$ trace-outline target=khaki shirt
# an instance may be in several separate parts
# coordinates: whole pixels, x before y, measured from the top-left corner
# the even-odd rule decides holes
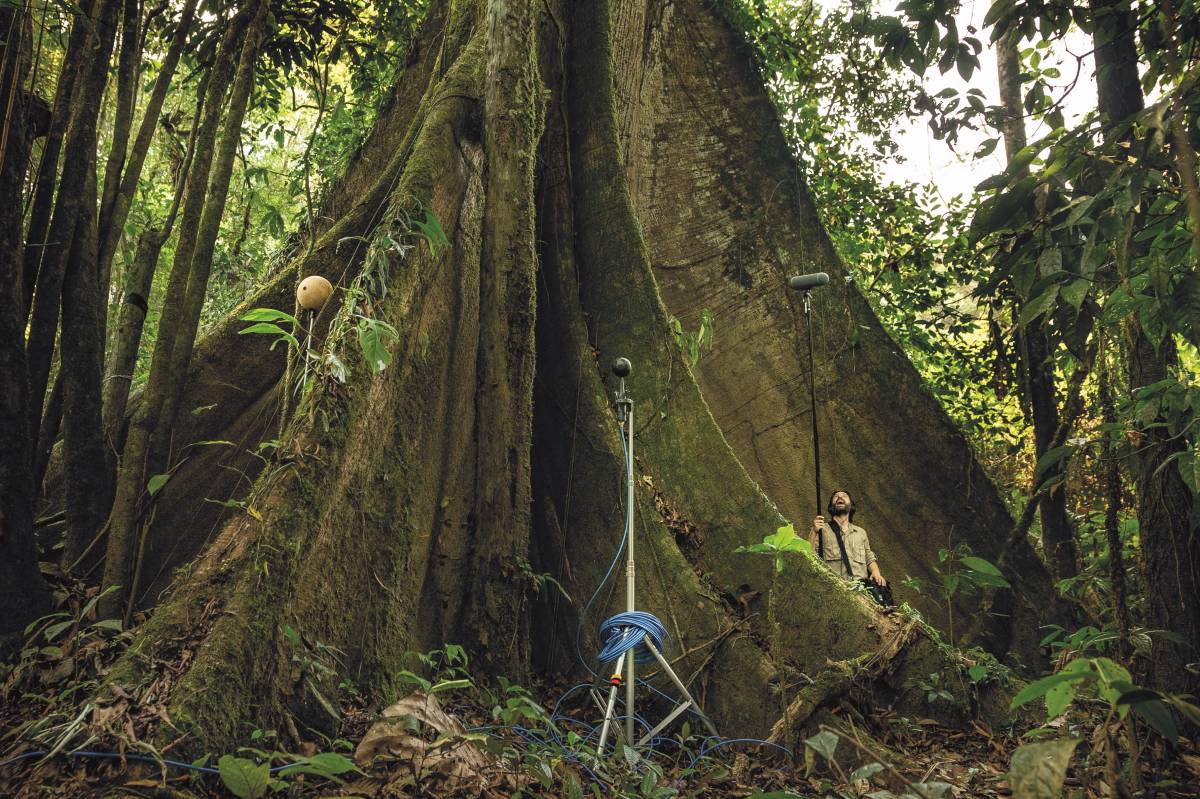
[[[841,557],[836,535],[830,525],[826,523],[820,528],[817,555],[823,558],[825,565],[835,573],[846,578],[868,578],[868,566],[877,559],[870,546],[866,531],[861,527],[850,523],[847,530],[843,528],[842,535],[852,574],[847,574]]]

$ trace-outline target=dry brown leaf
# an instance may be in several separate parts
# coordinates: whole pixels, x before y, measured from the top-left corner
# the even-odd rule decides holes
[[[468,741],[454,741],[454,737],[465,735],[465,730],[458,721],[443,711],[435,697],[419,692],[408,696],[389,707],[363,737],[354,754],[355,761],[365,767],[380,757],[398,761],[407,771],[440,775],[456,783],[480,784],[489,763],[488,757],[473,743]],[[422,735],[411,730],[413,721],[419,722],[421,729],[434,732],[437,740],[429,741]]]

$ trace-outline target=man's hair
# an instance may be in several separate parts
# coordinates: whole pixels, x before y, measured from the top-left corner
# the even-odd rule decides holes
[[[833,498],[839,493],[845,493],[850,500],[848,514],[850,522],[853,522],[856,511],[856,507],[853,499],[849,492],[844,490],[839,489],[831,493],[827,505],[827,512],[831,518],[835,515],[835,510],[833,506]]]

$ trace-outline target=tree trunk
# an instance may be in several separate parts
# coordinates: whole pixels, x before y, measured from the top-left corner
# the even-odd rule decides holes
[[[71,100],[75,80],[80,70],[90,26],[86,21],[91,13],[93,2],[85,0],[76,12],[55,91],[50,121],[34,186],[23,261],[23,276],[26,318],[33,310],[33,298],[47,241],[47,236],[58,178],[58,160],[63,139],[70,120]],[[58,295],[52,286],[47,292]]]
[[[824,488],[846,487],[854,495],[885,575],[897,582],[906,575],[933,580],[937,548],[965,542],[980,556],[996,560],[1013,520],[968,445],[857,290],[824,231],[748,48],[717,11],[691,0],[664,7],[641,1],[615,5],[615,51],[619,120],[626,175],[666,310],[691,326],[705,307],[714,312],[714,345],[693,370],[709,406],[739,461],[784,513],[802,529],[812,516],[814,467],[809,380],[816,379]],[[1004,619],[978,612],[977,600],[959,596],[954,615],[973,619],[979,633],[1029,665],[1040,659],[1038,626],[1046,614],[1064,616],[1038,555],[1022,544],[1009,575],[1017,605]],[[802,298],[784,290],[787,275],[824,270],[834,279],[813,296],[817,374],[809,375]],[[948,616],[935,600],[899,586],[897,595],[943,627]],[[958,499],[948,503],[930,500],[931,485]],[[878,422],[879,407],[887,407],[888,422]],[[724,557],[715,567],[737,565]]]
[[[1029,422],[1033,428],[1035,464],[1052,448],[1059,425],[1058,396],[1054,358],[1055,344],[1050,333],[1048,316],[1041,315],[1016,330],[1014,348],[1020,359],[1021,388]],[[1005,115],[1002,125],[1006,154],[1010,162],[1027,143],[1025,128],[1019,53],[1020,31],[1015,28],[996,40],[996,49],[1000,96]],[[1040,496],[1039,504],[1043,544],[1047,560],[1055,577],[1060,580],[1075,576],[1078,570],[1077,553],[1073,529],[1067,511],[1065,481]],[[1048,483],[1062,480],[1066,465],[1060,462],[1041,474],[1039,482]],[[1019,319],[1024,303],[1019,300],[1014,304],[1014,317]],[[1014,179],[1028,175],[1026,167]]]
[[[133,263],[127,268],[120,314],[106,366],[103,405],[104,440],[110,452],[119,460],[125,447],[127,405],[141,340],[143,325],[149,309],[149,299],[162,248],[170,236],[186,189],[188,175],[193,158],[200,118],[204,107],[203,81],[186,148],[175,178],[176,184],[172,202],[164,219],[158,227],[149,227],[142,232],[137,241]],[[114,215],[123,218],[137,181],[137,175],[149,143],[149,134],[143,147],[142,137],[152,109],[156,119],[161,99],[156,107],[152,97],[135,146],[128,177],[132,177],[134,185],[126,196],[124,185],[116,201]],[[74,556],[65,562],[74,562]]]
[[[117,186],[107,214],[102,209],[100,227],[100,266],[103,274],[108,272],[123,233],[125,223],[141,176],[141,172],[160,118],[161,111],[193,23],[197,0],[185,0],[178,23],[146,104],[124,175]]]
[[[66,537],[73,541],[88,541],[99,532],[107,516],[112,496],[112,474],[103,439],[101,406],[104,347],[101,312],[106,306],[97,269],[96,210],[97,192],[95,166],[93,161],[89,166],[84,190],[83,205],[68,257],[62,303],[62,351],[60,368],[63,380],[63,454],[66,508]]]
[[[112,138],[108,157],[106,161],[103,189],[99,206],[99,219],[105,221],[110,217],[120,183],[128,148],[136,100],[137,79],[141,58],[140,24],[139,3],[135,0],[124,0],[122,8],[117,80]]]
[[[33,461],[34,439],[25,421],[29,416],[29,386],[23,341],[25,322],[21,248],[22,193],[31,143],[27,129],[23,85],[29,67],[28,24],[22,8],[7,5],[0,8],[0,108],[0,130],[4,131],[0,159],[0,417],[7,421],[0,428],[0,606],[6,610],[0,616],[0,651],[7,651],[12,636],[49,609],[49,594],[39,568],[33,532]]]
[[[254,64],[266,19],[265,2],[245,3],[224,38],[208,81],[205,116],[196,138],[181,225],[145,397],[134,418],[118,477],[116,493],[112,509],[103,581],[104,586],[114,588],[100,603],[101,612],[110,618],[124,613],[140,545],[137,506],[149,476],[164,466],[165,458],[154,458],[155,450],[167,451],[181,381],[185,379],[220,222],[238,137],[254,74]],[[220,148],[215,148],[216,129],[220,121],[228,87],[236,76]],[[234,53],[241,53],[235,68]]]
[[[534,193],[535,156],[542,129],[542,102],[533,4],[486,0],[487,57],[483,111],[483,154],[487,165],[484,191],[483,238],[479,269],[479,336],[476,401],[477,429],[477,442],[472,575],[476,608],[469,620],[469,640],[488,670],[525,677],[528,672],[530,644],[525,604],[529,575],[523,575],[522,562],[528,563],[531,495],[532,395],[534,372],[535,275],[536,271]]]
[[[1137,512],[1142,550],[1142,569],[1148,596],[1147,619],[1150,628],[1170,630],[1183,638],[1182,644],[1159,637],[1154,639],[1152,665],[1154,684],[1163,690],[1200,691],[1200,677],[1186,667],[1194,658],[1195,641],[1200,641],[1200,540],[1196,535],[1194,499],[1172,458],[1186,449],[1185,437],[1173,435],[1162,419],[1154,419],[1142,432],[1144,436],[1134,449],[1133,468],[1138,500]],[[1137,53],[1134,40],[1135,21],[1127,0],[1090,0],[1095,22],[1094,30],[1098,107],[1109,138],[1130,136],[1120,125],[1145,107],[1138,76]],[[1178,374],[1178,359],[1174,340],[1168,336],[1156,347],[1133,314],[1126,321],[1129,385],[1131,392]],[[1117,263],[1130,263],[1136,255],[1137,243],[1126,243],[1127,252],[1117,254]]]
[[[236,315],[249,306],[290,307],[297,278],[323,272],[341,288],[319,322],[323,339],[351,368],[345,385],[322,372],[281,437],[276,460],[249,489],[235,488],[248,512],[213,511],[203,498],[223,499],[209,454],[197,454],[161,489],[159,525],[176,533],[169,545],[199,548],[216,520],[223,526],[140,633],[139,653],[112,669],[113,683],[135,689],[184,633],[196,643],[165,700],[174,724],[190,734],[184,746],[213,751],[238,741],[246,718],[273,724],[290,715],[327,727],[316,691],[335,691],[337,680],[297,669],[288,628],[345,652],[342,665],[363,691],[380,698],[393,693],[405,652],[464,640],[484,663],[512,674],[533,663],[574,663],[576,630],[591,662],[594,623],[625,603],[602,594],[585,620],[577,614],[601,581],[621,534],[622,453],[602,365],[621,355],[635,363],[628,385],[637,403],[638,607],[661,616],[677,645],[675,666],[726,734],[767,734],[778,715],[762,698],[782,671],[760,642],[770,638],[761,612],[739,617],[739,596],[769,585],[770,564],[730,553],[784,524],[779,512],[739,462],[669,332],[663,296],[653,266],[643,207],[666,197],[629,177],[644,174],[651,131],[622,128],[633,103],[674,97],[674,77],[648,70],[636,101],[619,71],[650,40],[650,57],[705,59],[715,82],[740,98],[728,111],[753,122],[753,136],[725,151],[740,172],[790,174],[796,181],[770,213],[805,217],[805,224],[782,223],[785,245],[841,273],[795,172],[763,90],[729,26],[700,0],[676,4],[671,26],[647,16],[640,2],[483,2],[434,3],[391,102],[318,218],[333,219],[302,258],[200,344],[187,386],[190,399],[216,408],[196,418],[180,415],[179,443],[218,438],[249,443],[267,431],[285,359],[238,337]],[[799,610],[781,618],[782,661],[814,675],[831,660],[877,651],[900,627],[810,559],[797,555],[777,583]],[[908,417],[936,452],[956,456],[934,470],[965,470],[977,481],[968,494],[952,479],[944,491],[964,504],[963,531],[986,554],[1011,525],[966,449],[893,345],[862,359],[862,381],[889,380],[920,405]],[[358,351],[355,328],[367,315],[397,328],[391,363],[381,371]],[[773,259],[750,265],[766,303],[794,334],[797,309],[781,299],[786,265]],[[943,663],[930,637],[917,636],[898,656],[896,685]],[[663,150],[664,169],[706,175],[725,141],[704,152]],[[435,251],[404,225],[426,208],[436,214],[452,245]],[[887,341],[853,287],[841,285],[835,297],[881,348]],[[930,464],[914,461],[911,478],[892,461],[886,478],[916,495]],[[570,612],[536,592],[544,571],[576,599]],[[172,556],[153,534],[147,541],[146,573],[168,569]],[[718,413],[737,416],[724,375],[710,373]],[[778,189],[773,181],[736,181],[761,208]],[[917,691],[880,684],[880,700],[923,702]],[[923,532],[918,525],[881,538],[894,553]],[[874,396],[866,389],[843,400],[855,413],[874,413]],[[714,201],[664,181],[677,206]],[[682,112],[661,140],[703,127]],[[866,469],[864,493],[893,496],[875,485],[884,465]],[[418,243],[406,256],[387,255],[387,239]],[[729,322],[730,350],[749,329]],[[776,463],[764,472],[776,483],[788,479]],[[767,347],[784,347],[771,328],[762,334]],[[1038,591],[1037,565],[1021,578]]]
[[[89,30],[80,63],[80,75],[74,82],[70,107],[71,117],[63,147],[64,166],[38,276],[38,287],[27,349],[30,375],[31,403],[30,425],[36,436],[40,424],[44,397],[54,352],[63,282],[67,277],[67,266],[81,228],[89,223],[89,216],[95,213],[94,202],[90,209],[86,203],[88,174],[95,169],[96,128],[108,73],[108,59],[112,49],[116,16],[119,6],[118,0],[97,0],[87,23]],[[98,335],[93,327],[90,337]],[[62,368],[72,368],[65,361]]]

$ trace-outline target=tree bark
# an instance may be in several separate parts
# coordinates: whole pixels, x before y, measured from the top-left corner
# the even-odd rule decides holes
[[[489,670],[525,676],[528,672],[530,644],[527,623],[512,625],[511,619],[528,620],[525,603],[529,577],[521,565],[529,562],[529,544],[531,489],[529,477],[533,414],[519,410],[531,408],[534,371],[535,277],[536,268],[533,182],[536,152],[542,126],[542,98],[534,31],[535,13],[532,4],[490,0],[486,3],[487,59],[483,108],[484,152],[487,164],[480,271],[477,418],[491,422],[478,428],[475,499],[476,534],[472,571],[476,599],[469,639]]]
[[[140,0],[123,0],[114,121],[98,214],[98,231],[104,231],[108,225],[121,181],[121,174],[125,163],[135,107],[137,82],[141,60],[140,11]],[[98,283],[102,296],[107,297],[111,274],[111,262],[99,258],[99,238],[97,246]],[[103,341],[106,331],[107,301],[101,307],[101,337]]]
[[[0,606],[6,609],[0,616],[0,651],[7,651],[13,636],[49,609],[49,593],[39,569],[33,530],[33,458],[34,440],[25,421],[29,414],[29,387],[23,342],[25,322],[21,246],[22,195],[31,142],[27,131],[23,84],[29,68],[28,25],[23,8],[7,5],[0,8],[0,124],[4,135],[3,153],[0,157],[0,417],[8,421],[0,427]]]
[[[108,74],[108,60],[111,53],[119,4],[117,0],[97,0],[87,23],[89,31],[79,63],[80,75],[74,82],[70,107],[71,119],[64,141],[63,152],[64,166],[38,276],[38,288],[27,348],[30,375],[31,401],[30,425],[36,437],[41,420],[43,402],[54,352],[63,282],[67,277],[67,266],[80,227],[87,224],[89,214],[94,214],[94,205],[89,209],[86,202],[88,174],[95,168],[96,127]],[[64,362],[62,369],[73,366]],[[97,336],[94,327],[90,336]]]
[[[27,230],[23,266],[24,302],[26,319],[33,311],[33,299],[47,242],[48,228],[54,206],[55,187],[59,178],[58,161],[64,135],[70,122],[72,92],[79,70],[90,27],[86,22],[93,6],[92,0],[84,0],[75,14],[56,88],[49,125],[33,190],[30,217]],[[46,291],[54,296],[57,303],[57,290],[52,286]]]
[[[1041,315],[1014,331],[1014,348],[1020,359],[1021,387],[1028,420],[1034,431],[1035,464],[1051,449],[1059,426],[1059,405],[1054,357],[1056,347],[1050,332],[1048,316]],[[1001,104],[1006,114],[1002,124],[1006,155],[1010,161],[1027,145],[1019,54],[1020,29],[1014,28],[995,41]],[[1068,516],[1065,481],[1041,495],[1039,506],[1045,555],[1055,577],[1060,580],[1075,576],[1079,568],[1073,527]],[[1062,480],[1066,464],[1059,462],[1044,473],[1042,482]],[[1020,317],[1024,303],[1018,299],[1014,305],[1014,317]],[[1029,174],[1026,167],[1018,177]]]
[[[112,472],[103,441],[101,404],[104,349],[102,314],[106,305],[97,268],[96,213],[97,190],[94,160],[89,166],[83,193],[83,205],[68,256],[62,302],[62,351],[60,368],[63,378],[63,406],[62,417],[67,539],[86,542],[98,533],[107,517],[112,495]]]
[[[1182,637],[1183,643],[1154,638],[1151,671],[1155,686],[1168,691],[1200,691],[1200,677],[1186,667],[1195,658],[1194,643],[1200,640],[1200,541],[1196,534],[1194,498],[1171,458],[1187,448],[1183,436],[1173,435],[1160,417],[1145,428],[1132,460],[1138,502],[1137,511],[1142,552],[1142,571],[1148,595],[1147,620],[1151,628],[1168,630]],[[1131,135],[1126,122],[1144,108],[1134,36],[1135,22],[1128,0],[1089,0],[1095,20],[1094,31],[1098,106],[1108,139],[1122,139]],[[1156,347],[1133,314],[1124,323],[1128,346],[1129,387],[1132,392],[1177,374],[1178,358],[1174,341],[1169,335]],[[1130,263],[1137,254],[1137,243],[1125,242],[1126,252],[1117,254],[1117,263]]]

